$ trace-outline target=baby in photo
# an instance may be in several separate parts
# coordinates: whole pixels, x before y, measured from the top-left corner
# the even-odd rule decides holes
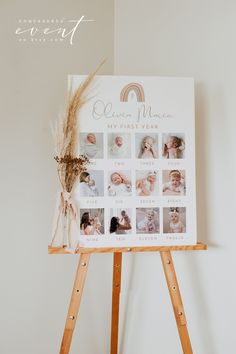
[[[185,226],[181,220],[180,219],[179,208],[170,208],[169,215],[169,233],[182,233],[186,232],[185,227]]]
[[[108,137],[109,146],[108,153],[108,157],[111,158],[130,158],[131,154],[130,153],[130,136],[129,134],[121,133],[119,134],[109,134]]]
[[[81,235],[100,235],[104,232],[102,224],[103,224],[104,216],[104,210],[102,209],[95,209],[87,210],[81,209],[81,210],[80,231]]]
[[[185,149],[185,143],[182,137],[171,135],[173,136],[167,136],[165,139],[163,147],[163,157],[169,159],[178,159],[183,158],[183,152]]]
[[[87,134],[81,133],[81,139],[82,137],[84,138],[84,142],[81,147],[81,154],[85,155],[86,157],[95,159],[102,158],[103,156],[102,145],[103,147],[102,138],[102,134],[100,133],[95,134],[93,133],[89,133]],[[98,141],[98,137],[99,139],[99,144]]]
[[[99,195],[98,192],[98,190],[95,184],[95,180],[93,179],[91,179],[90,174],[87,172],[82,172],[80,175],[80,181],[78,191],[79,196],[84,197],[95,197]]]
[[[122,209],[121,211],[120,224],[125,225],[123,226],[127,226],[131,224],[131,221],[129,216],[127,215],[126,210]]]
[[[140,144],[140,150],[139,148],[138,158],[141,159],[154,159],[158,158],[158,156],[156,144],[156,140],[154,137],[150,136],[144,136]]]
[[[80,173],[79,180],[76,184],[74,189],[74,193],[77,200],[81,197],[99,197],[104,195],[104,172],[100,170],[89,170]]]
[[[147,171],[146,174],[146,176],[142,178],[136,179],[136,195],[141,196],[148,196],[152,195],[157,194],[156,190],[157,178],[157,171]],[[144,171],[136,171],[136,173],[137,175]]]
[[[100,221],[99,217],[96,213],[93,219],[91,219],[91,222],[94,227],[95,233],[96,234],[102,234],[100,230],[102,226],[101,222]]]
[[[132,226],[131,223],[131,217],[132,210],[130,209],[111,209],[111,214],[109,230],[110,233],[121,234],[127,234],[131,233]]]
[[[110,176],[110,183],[108,186],[108,192],[109,196],[131,196],[132,194],[132,190],[131,183],[130,179],[127,178],[123,172],[112,172]]]
[[[170,195],[185,195],[185,179],[184,177],[179,170],[171,170],[169,173],[169,181],[163,184],[163,194]],[[166,173],[168,173],[168,171],[163,171],[163,180]]]
[[[138,211],[141,209],[137,209],[137,224],[138,232],[147,233],[152,233],[159,232],[159,229],[157,221],[157,211],[153,209],[147,209],[147,211],[146,212],[142,212],[144,213],[142,218],[139,222],[138,219]]]

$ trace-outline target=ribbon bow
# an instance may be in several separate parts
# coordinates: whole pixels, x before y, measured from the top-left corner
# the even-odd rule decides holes
[[[73,218],[73,219],[77,219],[76,218],[78,214],[77,208],[75,202],[72,197],[70,192],[65,191],[61,192],[60,193],[61,200],[60,207],[58,207],[66,213],[68,207],[70,212]]]
[[[53,247],[66,247],[66,250],[75,253],[79,240],[79,229],[77,225],[76,219],[77,219],[78,212],[75,201],[70,193],[66,191],[62,191],[58,193],[56,205],[54,220],[53,225],[53,231],[51,245]]]

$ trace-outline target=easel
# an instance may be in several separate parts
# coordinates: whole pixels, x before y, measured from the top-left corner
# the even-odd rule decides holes
[[[118,340],[119,318],[119,311],[122,264],[122,252],[160,252],[162,262],[173,308],[182,347],[184,354],[193,354],[190,340],[188,332],[186,319],[180,293],[174,266],[171,254],[171,251],[180,250],[203,250],[207,249],[207,244],[199,243],[192,246],[179,246],[147,247],[115,248],[79,249],[77,253],[81,254],[75,280],[70,303],[65,326],[64,333],[61,345],[60,354],[68,354],[70,350],[70,347],[81,300],[87,272],[90,256],[93,253],[110,252],[114,253],[113,272],[112,312],[111,331],[111,339],[110,354],[118,354]],[[48,249],[50,253],[58,253],[52,249]]]

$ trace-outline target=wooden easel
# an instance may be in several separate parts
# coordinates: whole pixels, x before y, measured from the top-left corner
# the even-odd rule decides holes
[[[111,339],[110,354],[118,354],[118,340],[119,318],[119,311],[122,264],[122,252],[160,252],[162,262],[173,308],[182,347],[184,354],[191,354],[193,353],[187,327],[187,324],[180,292],[171,253],[171,251],[180,250],[203,250],[207,249],[207,244],[199,243],[193,246],[178,246],[148,247],[114,248],[79,249],[77,253],[81,254],[75,280],[70,303],[60,350],[60,354],[68,354],[70,350],[70,347],[82,296],[84,286],[90,257],[90,254],[104,252],[114,252],[113,275],[112,310],[111,331]],[[50,253],[58,253],[51,248]]]

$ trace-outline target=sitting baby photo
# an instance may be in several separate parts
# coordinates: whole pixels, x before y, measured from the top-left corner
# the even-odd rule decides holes
[[[87,158],[92,159],[98,159],[103,158],[103,133],[94,133],[90,132],[88,133],[80,133],[80,149],[79,153],[85,155]]]
[[[130,134],[126,133],[111,133],[109,134],[108,135],[108,158],[121,158],[119,159],[126,158],[130,158],[131,156],[131,138]]]
[[[162,147],[162,156],[167,159],[181,159],[185,157],[185,141],[184,134],[179,133],[175,134],[174,134],[168,133],[170,134],[163,134]]]
[[[136,195],[139,196],[149,196],[158,195],[158,178],[157,171],[136,171]]]
[[[150,233],[158,233],[160,232],[159,227],[159,208],[137,208],[136,211],[136,229],[137,233],[149,234]]]
[[[164,221],[163,229],[164,233],[185,233],[186,231],[186,208],[182,207],[171,207],[169,208],[164,208],[163,213],[163,223]]]
[[[182,196],[186,194],[185,177],[185,171],[183,170],[164,170],[163,173],[163,188],[162,186],[163,195],[180,195]]]
[[[158,135],[156,134],[151,134],[149,135],[138,133],[135,135],[136,153],[136,157],[139,159],[157,159],[158,157]]]
[[[132,194],[131,176],[131,172],[129,171],[113,171],[115,172],[110,172],[108,176],[108,195],[111,196],[131,196]]]

